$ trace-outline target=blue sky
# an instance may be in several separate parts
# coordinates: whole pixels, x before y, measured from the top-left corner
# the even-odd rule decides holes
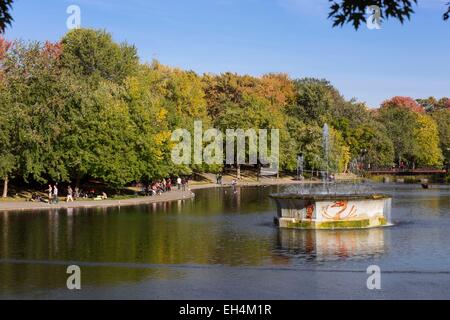
[[[67,7],[72,4],[80,6],[83,27],[102,28],[111,32],[116,40],[136,44],[142,61],[150,61],[155,58],[165,64],[193,70],[199,73],[232,71],[244,74],[259,75],[270,72],[286,72],[292,77],[315,77],[328,79],[348,98],[354,97],[375,107],[387,98],[397,95],[411,96],[415,98],[431,96],[450,96],[450,22],[443,22],[441,18],[447,0],[420,0],[412,21],[402,25],[396,21],[385,22],[380,30],[369,30],[366,26],[355,32],[350,25],[343,28],[332,28],[331,21],[327,19],[328,0],[131,0],[124,1],[113,0],[15,0],[13,12],[14,24],[6,33],[7,38],[12,39],[57,41],[66,33]]]

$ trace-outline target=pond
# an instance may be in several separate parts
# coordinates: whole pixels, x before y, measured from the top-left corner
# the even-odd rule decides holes
[[[375,186],[376,191],[393,195],[392,219],[395,225],[384,229],[329,231],[280,230],[274,226],[273,219],[276,214],[275,204],[268,197],[270,193],[283,192],[284,186],[238,188],[236,193],[230,188],[197,190],[195,199],[167,203],[118,208],[86,209],[69,209],[48,211],[0,213],[0,299],[416,299],[420,298],[429,299],[450,298],[450,186],[437,186],[425,191],[418,185],[380,184]],[[68,290],[66,284],[68,276],[66,268],[74,264],[81,268],[81,290]],[[368,278],[367,267],[377,265],[381,270],[381,290],[368,290],[366,283]]]

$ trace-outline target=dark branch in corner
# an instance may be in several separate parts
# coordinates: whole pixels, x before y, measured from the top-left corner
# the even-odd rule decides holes
[[[10,11],[12,8],[13,0],[0,0],[0,34],[4,32],[7,26],[11,25],[11,24],[13,20],[12,16],[10,15]]]
[[[443,18],[446,22],[450,17],[450,3],[449,1],[446,5],[448,6],[447,12],[444,13]]]
[[[333,20],[333,27],[340,26],[350,23],[356,30],[364,23],[366,23],[366,9],[374,5],[380,7],[380,18],[383,19],[393,18],[398,20],[403,24],[406,20],[410,20],[411,16],[414,12],[413,7],[417,4],[417,0],[329,0],[330,4],[330,11],[328,18]],[[446,4],[448,7],[447,11],[443,16],[444,21],[450,19],[450,2]]]

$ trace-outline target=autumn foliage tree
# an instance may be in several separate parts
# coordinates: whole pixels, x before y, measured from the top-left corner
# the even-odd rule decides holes
[[[424,113],[425,111],[424,107],[422,106],[413,99],[409,97],[397,96],[383,102],[381,106],[383,108],[391,108],[396,107],[405,108],[411,111],[419,113]]]
[[[3,196],[8,194],[8,182],[16,180],[22,183],[44,184],[51,181],[77,184],[93,178],[117,189],[135,181],[149,181],[175,175],[186,175],[195,172],[219,172],[224,165],[175,165],[171,160],[171,136],[175,129],[186,129],[192,133],[195,120],[202,120],[204,128],[233,129],[280,129],[280,159],[281,171],[296,172],[298,154],[304,154],[306,170],[320,170],[325,167],[322,140],[322,129],[325,123],[329,124],[332,143],[328,166],[335,172],[346,171],[351,160],[359,158],[363,149],[366,161],[374,166],[390,166],[396,160],[404,160],[416,165],[439,166],[443,163],[442,155],[449,146],[449,98],[416,100],[406,97],[395,97],[384,102],[378,111],[369,110],[365,104],[346,99],[326,80],[308,78],[292,79],[286,74],[270,73],[259,77],[232,73],[198,75],[194,72],[166,66],[155,61],[150,64],[140,63],[135,46],[116,43],[108,32],[88,29],[77,29],[69,32],[59,42],[10,42],[0,37],[0,179],[4,181]]]

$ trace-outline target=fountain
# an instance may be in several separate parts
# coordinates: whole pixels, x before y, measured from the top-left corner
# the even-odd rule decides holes
[[[326,169],[322,175],[324,180],[322,184],[323,188],[316,190],[313,188],[307,192],[302,186],[298,192],[289,192],[281,194],[274,194],[270,196],[277,203],[277,216],[275,219],[276,224],[281,228],[306,229],[362,229],[386,226],[390,224],[391,197],[386,195],[373,193],[356,188],[350,190],[344,185],[335,184],[334,192],[330,192],[329,165],[330,139],[329,132],[329,127],[325,124],[323,131],[323,138],[324,160]]]

